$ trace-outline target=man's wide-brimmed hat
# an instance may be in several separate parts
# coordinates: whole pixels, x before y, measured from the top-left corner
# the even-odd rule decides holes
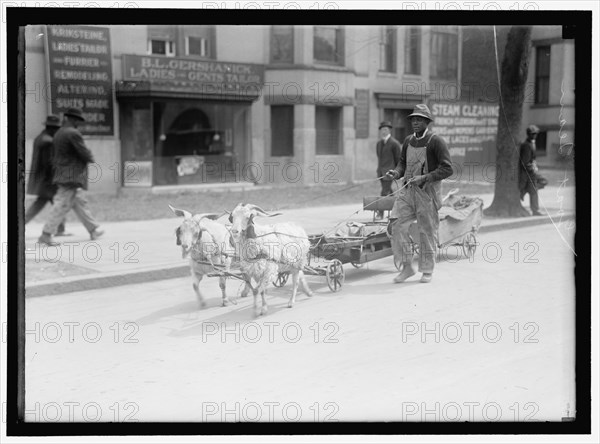
[[[56,127],[60,127],[61,125],[60,118],[57,116],[52,114],[47,116],[46,120],[44,123],[45,126]]]
[[[429,109],[427,105],[423,104],[419,104],[415,106],[415,107],[412,114],[409,115],[408,118],[409,119],[416,116],[424,117],[433,122],[434,120],[430,110]]]
[[[392,123],[389,121],[382,121],[379,126],[379,130],[380,129],[384,127],[393,128]]]
[[[80,109],[76,108],[69,108],[64,113],[65,116],[69,116],[77,118],[83,121],[85,121],[85,119],[82,114],[82,112]]]
[[[527,127],[526,132],[529,134],[538,134],[539,132],[539,128],[535,125],[531,125]]]

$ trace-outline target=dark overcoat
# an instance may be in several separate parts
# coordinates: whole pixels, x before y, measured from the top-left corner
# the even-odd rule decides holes
[[[535,151],[532,143],[528,140],[527,140],[520,145],[519,176],[519,189],[522,193],[531,189],[535,189],[533,181],[536,177],[536,173],[530,167],[532,161],[536,159]]]
[[[52,199],[56,192],[57,188],[53,183],[54,170],[53,167],[53,157],[54,153],[53,140],[52,136],[44,129],[34,140],[32,157],[30,170],[27,187],[27,194],[35,195],[42,198]]]
[[[87,190],[88,184],[88,172],[87,167],[89,163],[93,163],[94,159],[92,153],[86,146],[80,132],[75,127],[61,127],[54,136],[54,166],[55,170],[54,183],[70,187],[80,187]]]
[[[377,142],[376,149],[378,161],[377,173],[377,177],[384,176],[386,172],[395,168],[400,160],[401,150],[401,146],[398,140],[390,136],[385,143],[381,139]],[[393,180],[390,178],[385,178],[382,180]]]

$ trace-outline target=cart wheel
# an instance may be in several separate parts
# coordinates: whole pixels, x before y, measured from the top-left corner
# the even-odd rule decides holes
[[[412,249],[414,254],[419,254],[420,250],[420,248],[419,243],[412,242]]]
[[[327,265],[326,271],[326,275],[327,283],[331,291],[336,292],[340,290],[344,282],[345,276],[343,265],[341,261],[337,259],[332,259]]]
[[[278,275],[276,279],[272,284],[276,287],[283,287],[286,283],[290,274],[287,272],[281,272],[283,273],[278,273]]]
[[[358,269],[363,267],[364,264],[363,263],[351,262],[352,266]]]
[[[468,233],[465,237],[462,244],[463,252],[467,257],[468,258],[472,258],[474,255],[477,246],[476,237],[473,233]]]

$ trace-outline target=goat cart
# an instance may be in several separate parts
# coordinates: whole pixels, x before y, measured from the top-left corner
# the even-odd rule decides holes
[[[467,258],[473,258],[477,244],[477,233],[481,224],[483,213],[483,202],[479,197],[457,196],[458,189],[453,189],[443,198],[442,205],[438,212],[439,220],[436,247],[437,245],[436,259],[438,263],[451,245],[460,248]],[[363,197],[363,209],[376,211],[387,211],[389,219],[389,213],[392,209],[395,200],[394,196],[382,197]],[[414,253],[418,253],[420,237],[418,224],[415,220],[409,227],[409,235]],[[401,269],[401,264],[396,264],[397,269]]]
[[[389,214],[395,201],[395,196],[363,197],[363,211],[374,211],[372,220],[365,222],[351,221],[331,232],[325,234],[309,235],[310,247],[309,263],[303,270],[306,275],[324,276],[331,291],[336,292],[342,288],[345,280],[344,264],[350,264],[356,268],[361,268],[365,263],[393,255],[390,237],[388,233]],[[477,244],[477,233],[481,223],[483,212],[483,202],[480,198],[454,195],[459,191],[455,189],[447,194],[439,211],[440,221],[437,236],[437,248],[436,261],[440,261],[448,246],[456,246],[469,258],[473,258]],[[416,221],[408,228],[414,254],[419,252],[419,229]],[[280,273],[273,284],[278,287],[285,285],[288,279],[288,273]],[[387,217],[377,221],[375,214],[380,211],[387,212]],[[401,272],[402,266],[400,261],[394,261],[395,267]]]
[[[366,222],[349,221],[344,224],[338,224],[335,229],[323,234],[309,235],[310,249],[309,262],[302,271],[307,275],[318,276],[324,276],[331,291],[336,292],[342,288],[345,278],[344,264],[350,263],[354,268],[361,268],[365,263],[393,255],[391,245],[391,241],[387,233],[388,222],[383,220],[379,221],[374,220]],[[288,278],[288,273],[280,273],[273,284],[278,287],[284,286]]]

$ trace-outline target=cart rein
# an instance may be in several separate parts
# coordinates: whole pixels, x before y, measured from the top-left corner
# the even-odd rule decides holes
[[[354,216],[364,209],[359,209],[348,216],[337,224],[330,230],[320,235],[320,238],[316,245],[313,246],[313,248],[317,246],[327,235],[334,231],[338,227],[344,223],[348,222]],[[272,231],[264,234],[256,235],[257,238],[272,235],[283,235],[289,237],[301,239],[305,239],[305,237],[297,236],[287,233]],[[397,193],[409,185],[415,178],[410,178],[404,185],[400,187],[389,195],[380,197],[372,202],[372,204],[377,202]],[[359,184],[331,193],[325,194],[324,196],[336,193],[347,190],[354,187],[363,185],[365,184]],[[383,176],[376,179],[378,180],[387,176]]]

